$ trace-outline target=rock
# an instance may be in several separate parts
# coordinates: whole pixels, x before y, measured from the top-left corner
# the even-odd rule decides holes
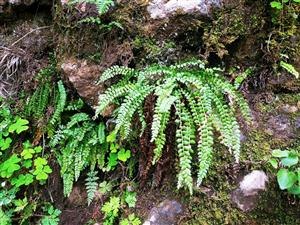
[[[147,220],[145,221],[143,225],[173,225],[177,224],[177,219],[179,215],[183,212],[182,205],[176,201],[174,200],[164,200],[164,201],[160,203],[157,207],[152,208],[149,215]]]
[[[222,2],[222,0],[179,0],[181,1],[175,0],[166,1],[164,0],[154,0],[148,5],[147,9],[152,19],[164,18],[177,13],[178,12],[183,12],[187,14],[194,13],[205,15],[209,14],[210,11],[212,7],[220,7]]]
[[[261,191],[265,191],[266,189],[266,185],[268,181],[268,178],[266,174],[262,171],[255,170],[245,176],[239,184],[239,187],[231,193],[231,197],[232,201],[236,204],[238,208],[244,211],[250,211],[255,208],[259,195],[260,190]]]
[[[61,68],[64,76],[73,86],[77,91],[80,96],[89,104],[93,106],[97,105],[98,100],[97,96],[99,91],[103,90],[104,87],[101,85],[96,85],[95,83],[97,79],[101,73],[100,67],[96,65],[92,65],[88,64],[86,60],[72,59],[68,59],[62,63]]]
[[[173,0],[167,1],[167,2],[163,0],[155,0],[150,3],[150,4],[147,9],[151,17],[151,18],[155,19],[160,18],[164,18],[174,14],[177,12],[183,12],[187,14],[191,13],[208,14],[212,6],[220,6],[221,2],[220,0],[214,0],[210,1],[202,0],[185,0],[181,1]]]

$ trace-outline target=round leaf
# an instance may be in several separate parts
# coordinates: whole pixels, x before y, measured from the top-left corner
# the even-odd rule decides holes
[[[293,186],[293,185],[297,179],[297,177],[295,173],[287,170],[288,169],[280,169],[277,174],[277,180],[281,190],[287,189]]]

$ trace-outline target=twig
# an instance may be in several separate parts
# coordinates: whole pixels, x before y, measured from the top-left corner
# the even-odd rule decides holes
[[[35,29],[34,29],[23,36],[19,39],[14,42],[11,46],[13,46],[29,35],[34,32],[38,30],[49,28],[52,26],[42,26],[44,27],[39,27]]]

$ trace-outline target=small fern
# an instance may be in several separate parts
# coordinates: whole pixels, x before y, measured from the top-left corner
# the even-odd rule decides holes
[[[50,87],[51,85],[51,81],[53,77],[56,73],[56,70],[53,65],[49,65],[49,66],[43,69],[36,75],[35,79],[38,84],[37,88],[29,99],[25,107],[25,115],[28,116],[32,117],[36,120],[43,118],[46,111],[49,105],[53,104],[51,100],[52,100],[55,93]]]
[[[97,172],[95,171],[90,171],[87,175],[86,181],[85,186],[86,184],[87,195],[88,205],[90,205],[92,201],[93,200],[98,187],[98,182],[97,182],[99,178],[97,176]]]
[[[71,117],[69,122],[65,125],[60,127],[55,133],[50,143],[50,146],[55,149],[56,156],[61,167],[61,175],[63,179],[64,187],[64,195],[67,196],[71,193],[73,185],[79,178],[82,172],[85,168],[90,167],[92,172],[94,170],[97,160],[105,154],[105,149],[103,139],[105,140],[105,127],[103,123],[98,124],[93,121],[87,113],[77,113]],[[92,182],[92,178],[87,181]],[[88,175],[92,177],[92,173]]]
[[[247,103],[235,87],[221,76],[221,70],[217,68],[205,68],[205,64],[195,59],[194,61],[186,62],[168,67],[155,65],[140,71],[124,67],[114,66],[103,73],[99,80],[99,84],[111,79],[117,78],[121,80],[113,85],[104,93],[99,96],[99,104],[96,108],[96,112],[95,117],[101,114],[111,104],[116,104],[121,99],[121,104],[116,110],[116,122],[115,131],[120,133],[122,138],[127,138],[132,130],[131,122],[136,114],[140,117],[140,121],[144,121],[143,114],[140,110],[146,97],[152,93],[157,97],[155,104],[153,120],[151,126],[152,135],[151,142],[155,143],[153,163],[156,163],[162,155],[166,142],[166,133],[167,125],[171,117],[171,110],[175,109],[176,120],[177,124],[176,138],[179,161],[178,188],[185,187],[192,193],[193,180],[192,177],[192,162],[194,154],[198,154],[198,165],[197,185],[201,185],[202,181],[207,174],[213,157],[214,130],[218,131],[221,141],[233,155],[236,161],[239,161],[240,149],[240,128],[235,116],[238,110],[248,123],[251,119],[250,110]]]

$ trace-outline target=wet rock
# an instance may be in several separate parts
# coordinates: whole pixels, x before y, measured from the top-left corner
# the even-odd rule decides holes
[[[245,176],[239,184],[239,187],[231,193],[231,198],[238,208],[244,211],[250,211],[255,208],[257,201],[259,197],[259,193],[266,190],[266,185],[268,181],[268,178],[266,174],[262,171],[255,170]]]
[[[143,225],[173,225],[177,224],[177,221],[178,217],[183,211],[182,205],[178,202],[174,200],[164,200],[164,201],[160,203],[157,207],[152,208],[149,215],[147,220],[145,221]]]
[[[222,0],[180,0],[182,1],[174,0],[167,1],[163,0],[153,0],[149,5],[147,8],[148,12],[150,15],[152,19],[163,18],[173,15],[179,12],[182,12],[186,14],[195,13],[196,13],[204,15],[210,14],[209,13],[212,7],[220,7],[222,2]]]

